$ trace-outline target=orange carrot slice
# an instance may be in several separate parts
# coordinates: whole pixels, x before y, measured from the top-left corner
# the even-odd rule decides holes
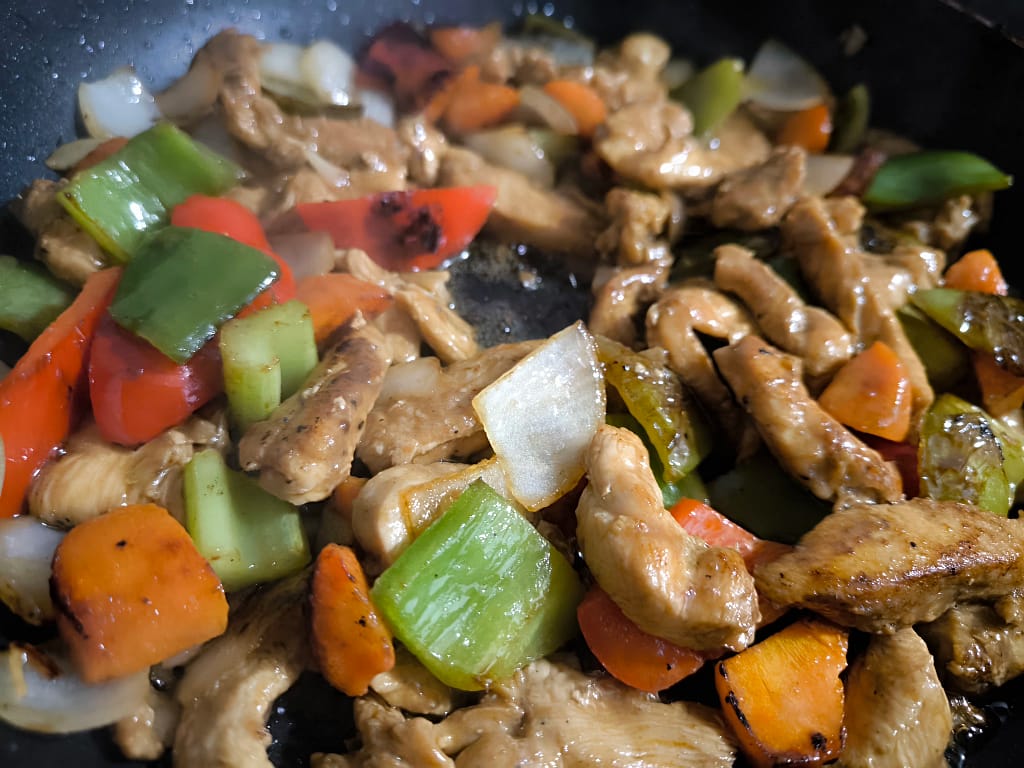
[[[556,100],[574,117],[580,136],[592,137],[598,126],[604,123],[607,117],[607,108],[603,100],[593,88],[585,84],[574,81],[564,80],[554,80],[547,83],[543,88],[544,92]]]
[[[1006,295],[1008,291],[1008,286],[992,253],[984,248],[966,253],[947,269],[944,277],[946,287],[966,291],[978,291],[991,294]]]
[[[450,130],[460,134],[471,133],[501,123],[518,107],[521,98],[518,90],[507,85],[485,82],[480,79],[480,66],[472,65],[465,68],[459,75],[453,84],[452,91],[444,112],[444,122]]]
[[[375,316],[391,305],[393,299],[383,288],[345,273],[329,273],[321,275],[308,276],[298,281],[296,288],[297,298],[309,308],[313,323],[315,340],[319,345],[335,330],[360,311],[368,318]]]
[[[909,378],[903,365],[893,350],[883,342],[878,341],[842,366],[818,400],[821,407],[843,424],[853,429],[901,443],[909,433],[911,410],[911,395]]]
[[[802,147],[810,153],[818,154],[827,150],[833,127],[831,116],[827,105],[817,105],[806,109],[792,113],[783,123],[776,137],[776,144],[792,145]]]

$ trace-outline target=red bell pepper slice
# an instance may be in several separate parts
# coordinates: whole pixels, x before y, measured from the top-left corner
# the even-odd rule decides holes
[[[208,341],[187,363],[179,365],[144,340],[121,328],[107,313],[97,328],[91,352],[89,369],[90,393],[95,420],[105,440],[127,446],[135,446],[152,439],[167,429],[183,421],[199,408],[223,391],[223,374],[217,340]]]
[[[453,72],[453,65],[433,48],[427,40],[409,25],[399,22],[386,27],[376,34],[360,61],[360,81],[378,86],[390,87],[400,109],[410,111],[423,107],[438,90],[442,88]]]
[[[0,497],[0,518],[11,517],[21,512],[31,479],[67,438],[76,422],[85,391],[85,365],[97,324],[111,301],[121,273],[119,269],[109,269],[91,275],[76,299],[33,343],[11,371],[0,383],[0,431],[6,452],[4,481]]]
[[[400,271],[434,268],[466,248],[484,225],[497,197],[497,190],[490,186],[473,186],[389,192],[351,200],[301,204],[294,208],[307,229],[330,233],[336,248],[360,248],[385,269]]]

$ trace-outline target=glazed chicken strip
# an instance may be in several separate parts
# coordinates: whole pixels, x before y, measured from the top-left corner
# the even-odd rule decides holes
[[[685,647],[704,650],[726,647],[738,650],[750,644],[760,614],[752,579],[736,550],[710,547],[698,538],[685,532],[663,506],[662,494],[649,466],[647,451],[640,439],[628,430],[601,425],[585,455],[588,481],[577,507],[577,536],[581,552],[596,580],[630,619],[649,633]]]
[[[594,281],[594,303],[589,316],[588,327],[595,334],[606,336],[627,346],[633,346],[638,336],[638,317],[644,308],[662,295],[670,272],[665,264],[651,263],[645,265],[617,270],[601,283]]]
[[[955,606],[933,622],[922,624],[918,628],[932,650],[943,678],[956,689],[969,693],[980,694],[1005,683],[1024,672],[1024,626],[1018,621],[1007,621],[993,606],[980,604],[966,604]]]
[[[901,480],[895,466],[887,462],[875,451],[863,443],[817,404],[804,385],[801,360],[782,352],[756,336],[747,336],[737,343],[717,350],[714,356],[720,370],[737,398],[751,416],[766,444],[784,468],[806,486],[819,498],[835,502],[840,506],[857,502],[890,502],[902,498]]]
[[[875,633],[889,633],[921,622],[935,620],[958,602],[979,602],[999,599],[1024,584],[1024,522],[1003,518],[970,505],[917,498],[893,504],[859,504],[833,512],[802,538],[793,551],[755,569],[758,591],[781,605],[795,605],[813,610],[843,625]]]
[[[336,332],[331,344],[300,390],[281,404],[267,420],[251,425],[239,443],[239,461],[245,471],[258,471],[260,484],[270,492],[294,504],[325,499],[349,473],[356,448],[365,426],[366,418],[376,399],[389,363],[381,334],[359,317]]]
[[[803,149],[792,146],[776,147],[768,158],[761,164],[734,172],[725,178],[717,189],[711,205],[711,220],[715,227],[755,231],[775,227],[801,194],[805,176],[806,154]]]
[[[454,456],[467,457],[487,447],[487,438],[472,406],[472,399],[538,345],[536,341],[494,346],[467,360],[441,368],[436,358],[425,358],[391,367],[385,377],[380,395],[368,416],[365,430],[357,448],[357,456],[374,474],[390,466],[415,462],[430,462],[448,459]]]
[[[846,687],[844,718],[846,740],[839,764],[844,768],[943,768],[947,765],[944,754],[953,724],[949,703],[937,676],[933,660],[923,640],[910,627],[889,635],[872,636],[865,654],[856,659],[851,667]]]
[[[765,263],[756,259],[751,251],[736,245],[724,245],[715,249],[715,261],[714,282],[722,290],[737,295],[752,313],[765,337],[784,350],[801,358],[807,373],[816,378],[833,372],[851,357],[854,350],[854,338],[832,314],[820,308],[807,305],[790,285]]]
[[[233,613],[227,633],[210,642],[188,666],[175,694],[183,709],[173,746],[174,765],[179,768],[273,768],[266,751],[272,739],[265,724],[274,700],[290,688],[310,662],[304,610],[308,593],[308,579],[304,574],[286,579],[266,589],[248,593],[242,605]]]

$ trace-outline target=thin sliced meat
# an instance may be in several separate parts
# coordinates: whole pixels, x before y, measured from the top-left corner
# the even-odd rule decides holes
[[[616,270],[603,282],[594,281],[594,301],[589,317],[588,326],[593,333],[605,336],[628,346],[633,346],[638,336],[640,316],[644,310],[662,294],[668,279],[668,268],[663,264],[651,263],[645,265]]]
[[[990,605],[978,604],[955,605],[935,621],[922,625],[918,628],[934,654],[943,679],[955,689],[974,694],[982,694],[1009,681],[1024,672],[1024,625],[1006,619]]]
[[[711,219],[714,227],[756,231],[776,226],[802,193],[805,174],[806,153],[798,147],[788,146],[776,148],[763,163],[727,175],[716,191],[711,206]]]
[[[663,237],[669,227],[673,214],[672,205],[665,195],[658,195],[616,186],[605,197],[605,206],[611,221],[608,227],[598,238],[595,245],[603,253],[614,255],[619,266],[626,267],[657,263],[662,264],[671,258],[668,241]]]

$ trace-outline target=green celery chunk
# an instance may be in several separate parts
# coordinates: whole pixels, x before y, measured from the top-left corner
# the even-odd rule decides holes
[[[699,411],[673,372],[666,367],[610,339],[597,336],[598,357],[605,369],[606,382],[618,392],[629,412],[641,425],[663,468],[663,478],[667,483],[679,480],[695,468],[711,449],[710,432]]]
[[[698,135],[705,135],[713,131],[737,108],[744,98],[744,65],[741,59],[723,58],[694,75],[671,93],[672,98],[682,102],[691,111],[693,118],[693,134]]]
[[[260,251],[222,235],[191,228],[167,227],[147,236],[125,268],[109,312],[117,323],[141,337],[179,364],[186,362],[215,334],[220,325],[248,304],[277,278],[279,269],[275,261]]]
[[[372,599],[398,639],[436,676],[451,687],[478,691],[490,682],[506,679],[525,663],[549,654],[576,635],[576,608],[582,596],[582,584],[569,563],[511,504],[480,480],[466,489],[441,517],[427,528],[373,584]]]
[[[198,452],[184,469],[184,495],[186,514],[186,527],[198,549],[209,562],[228,591],[235,590],[254,584],[277,580],[301,570],[312,559],[298,509],[261,488],[253,478],[228,468],[219,452],[210,449]]]
[[[814,496],[803,486],[785,472],[770,453],[762,451],[709,483],[708,490],[711,506],[760,538],[793,544],[831,511],[830,505]]]
[[[218,195],[235,185],[243,177],[243,171],[235,164],[198,143],[170,123],[161,123],[133,138],[120,150],[107,159],[76,174],[68,185],[58,193],[58,200],[85,231],[116,259],[123,262],[131,258],[146,232],[167,224],[172,209],[190,196],[196,194]]]
[[[928,380],[937,391],[947,391],[960,382],[969,369],[968,349],[960,341],[937,324],[911,303],[900,308],[897,312],[897,316],[908,339],[925,367]]]
[[[869,125],[870,113],[870,93],[866,85],[862,83],[850,89],[840,100],[836,110],[835,125],[831,138],[829,149],[831,153],[848,154],[854,152],[861,144]]]
[[[13,332],[30,343],[71,303],[75,296],[75,291],[35,264],[26,263],[7,255],[0,255],[0,328]]]
[[[919,466],[922,495],[935,500],[958,501],[972,504],[1005,517],[1013,503],[1016,485],[1021,479],[1022,465],[1019,445],[1003,444],[1006,434],[990,416],[981,409],[951,394],[943,394],[932,405],[924,419],[919,440]]]
[[[240,429],[245,430],[252,424],[267,418],[282,401],[296,392],[318,361],[312,321],[308,308],[300,301],[294,300],[284,304],[272,306],[248,316],[230,320],[222,327],[219,342],[223,363],[225,389],[232,415]]]
[[[1016,376],[1024,376],[1024,301],[1018,298],[978,292],[940,288],[915,292],[911,297],[912,302],[929,317],[972,349],[994,355],[998,366]]]
[[[1011,186],[1012,178],[979,156],[967,152],[932,150],[890,157],[879,169],[863,196],[863,201],[871,207],[888,209],[911,208],[925,204],[939,202],[958,195],[1001,190]]]

